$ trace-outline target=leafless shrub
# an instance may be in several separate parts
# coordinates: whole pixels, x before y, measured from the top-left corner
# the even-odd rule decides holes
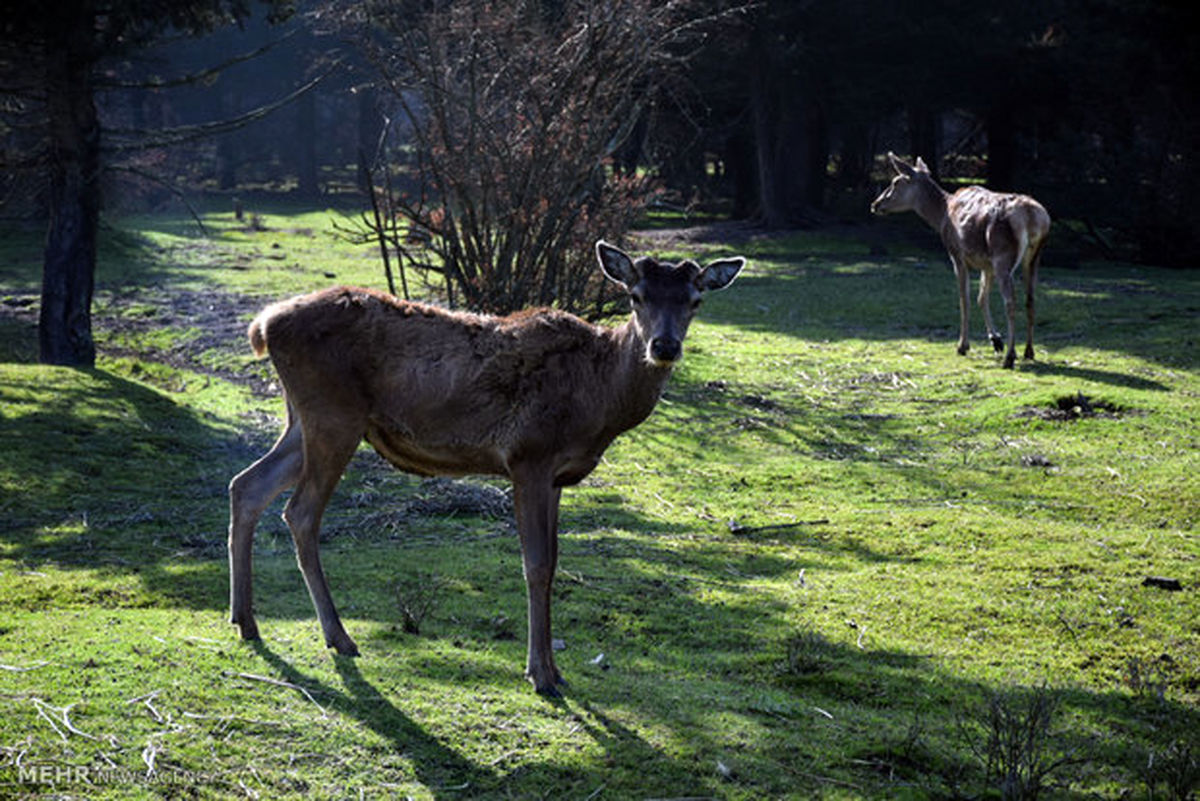
[[[1174,801],[1188,801],[1195,798],[1197,788],[1200,787],[1200,736],[1193,733],[1190,738],[1180,737],[1169,742],[1163,747],[1147,751],[1142,769],[1142,776],[1147,788],[1147,798],[1152,799],[1165,798]]]
[[[420,633],[421,624],[436,607],[442,593],[448,584],[447,579],[431,574],[422,574],[397,587],[397,599],[404,632],[416,635]]]
[[[1137,657],[1131,657],[1126,660],[1123,680],[1126,685],[1138,698],[1147,699],[1153,699],[1164,703],[1170,682],[1170,675],[1165,664]]]
[[[1060,703],[1059,697],[1044,684],[1034,688],[1012,688],[995,691],[983,702],[971,721],[960,721],[960,731],[970,751],[982,764],[986,781],[991,789],[998,790],[1003,799],[1015,801],[1033,801],[1039,797],[1052,773],[1075,761],[1074,752],[1064,746],[1062,738],[1052,728]]]
[[[532,305],[552,305],[594,317],[609,311],[615,298],[598,277],[590,246],[599,235],[616,241],[642,211],[656,189],[648,175],[613,169],[613,155],[630,135],[700,27],[692,15],[693,0],[567,0],[559,5],[515,0],[432,1],[353,5],[345,13],[366,49],[395,114],[374,161],[373,211],[364,216],[368,238],[381,243],[383,259],[396,253],[406,290],[404,266],[443,282],[450,303],[501,314]]]

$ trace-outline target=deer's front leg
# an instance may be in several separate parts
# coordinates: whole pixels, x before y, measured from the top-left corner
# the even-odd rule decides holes
[[[557,518],[561,489],[553,486],[550,472],[534,471],[513,475],[515,516],[521,543],[528,602],[528,650],[526,674],[538,693],[554,697],[560,695],[557,686],[565,683],[554,662],[551,634],[550,604],[553,579],[557,560]]]
[[[958,354],[965,355],[969,350],[969,316],[970,312],[969,299],[969,270],[963,259],[952,256],[952,261],[957,281],[960,312],[960,335],[957,348]]]

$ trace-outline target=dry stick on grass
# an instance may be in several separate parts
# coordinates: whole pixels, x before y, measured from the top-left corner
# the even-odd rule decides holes
[[[102,739],[79,730],[70,720],[69,713],[74,704],[70,704],[65,707],[56,707],[36,697],[31,699],[40,716],[48,722],[55,731],[65,742],[70,738],[57,726],[54,719],[45,710],[50,710],[57,714],[60,722],[68,732],[98,742]],[[111,744],[116,745],[116,738],[111,735],[107,738]]]
[[[4,664],[0,664],[0,670],[15,672],[22,672],[31,671],[45,666],[50,664],[48,661],[42,660],[27,666],[16,666]]]
[[[210,715],[188,712],[183,712],[182,717],[193,720],[213,720],[218,721],[215,731],[219,733],[225,733],[234,722],[238,722],[243,724],[263,726],[279,726],[284,725],[279,722],[249,718],[244,718],[232,715]]]
[[[157,773],[155,765],[157,754],[163,749],[160,745],[148,741],[146,746],[142,751],[141,756],[148,769],[147,776]]]
[[[329,718],[328,711],[319,703],[315,699],[309,690],[300,685],[289,682],[255,674],[245,673],[237,673],[236,676],[245,680],[255,681],[296,690],[300,691],[307,699],[321,711],[322,717]]]
[[[148,710],[156,722],[163,723],[167,722],[153,705],[153,702],[161,690],[155,690],[147,694],[128,700],[126,704],[142,703]]]
[[[758,526],[744,526],[736,521],[731,521],[727,524],[730,532],[735,535],[744,535],[752,533],[758,533],[776,531],[782,531],[809,526],[825,525],[831,522],[826,518]]]

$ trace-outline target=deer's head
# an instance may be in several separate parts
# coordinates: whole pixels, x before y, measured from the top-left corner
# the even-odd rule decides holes
[[[736,257],[717,260],[701,268],[695,261],[687,260],[676,263],[663,262],[649,257],[634,259],[621,250],[603,241],[596,243],[597,256],[604,274],[624,289],[631,299],[634,323],[645,348],[646,361],[658,367],[669,367],[681,358],[683,338],[705,292],[725,288],[734,280],[745,264],[745,258]]]
[[[889,151],[888,158],[896,173],[890,184],[872,203],[871,210],[873,214],[880,215],[914,210],[917,206],[925,185],[933,180],[930,171],[922,158],[918,157],[915,166],[909,164]]]

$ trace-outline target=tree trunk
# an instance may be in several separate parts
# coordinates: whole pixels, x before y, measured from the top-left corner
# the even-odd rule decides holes
[[[49,224],[44,253],[43,282],[39,326],[40,361],[47,364],[92,366],[96,359],[91,327],[90,308],[93,295],[99,203],[100,130],[90,78],[90,62],[84,57],[89,29],[92,17],[82,14],[83,20],[62,19],[64,29],[51,38],[47,67],[49,142]]]
[[[784,200],[780,197],[776,146],[777,128],[770,88],[767,84],[769,77],[756,61],[751,73],[751,86],[750,91],[757,173],[758,201],[758,212],[763,224],[770,228],[783,227],[787,217]]]
[[[241,148],[239,138],[242,132],[235,130],[219,135],[216,140],[216,165],[219,190],[236,190],[238,183],[237,177]],[[239,94],[234,83],[233,88],[226,89],[221,93],[220,106],[225,117],[232,118],[238,114],[239,102]]]
[[[910,146],[912,158],[922,157],[926,163],[934,177],[937,178],[939,173],[938,132],[939,116],[931,109],[924,106],[911,106],[907,109]]]
[[[301,196],[308,198],[316,198],[319,194],[316,147],[317,133],[315,90],[308,90],[297,99],[297,133],[296,150],[298,181],[298,191]]]
[[[726,175],[732,183],[733,197],[733,207],[731,215],[734,219],[746,219],[753,215],[756,188],[754,166],[754,149],[751,139],[743,132],[738,132],[728,139],[725,146],[725,169]]]
[[[358,162],[357,181],[360,191],[366,193],[370,184],[369,171],[374,168],[379,146],[379,139],[383,129],[384,121],[378,108],[376,93],[373,88],[363,86],[357,91],[358,109]]]
[[[986,129],[988,145],[988,170],[987,187],[998,191],[1013,191],[1017,154],[1015,112],[1008,106],[1002,105],[991,108],[986,118]]]
[[[823,107],[817,98],[810,98],[803,108],[806,114],[802,124],[805,130],[807,147],[803,154],[804,160],[802,167],[804,176],[801,189],[805,215],[810,211],[824,209],[830,146],[829,126]]]

